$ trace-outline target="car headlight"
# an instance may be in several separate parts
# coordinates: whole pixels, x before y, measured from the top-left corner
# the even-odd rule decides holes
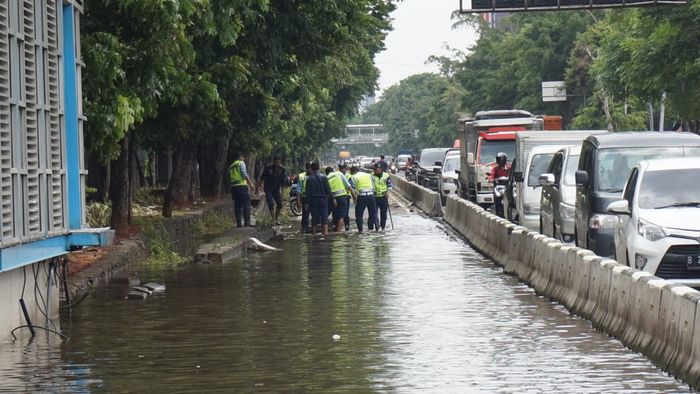
[[[654,242],[662,239],[666,237],[666,235],[662,227],[656,225],[645,220],[640,218],[638,221],[638,234],[648,240]]]
[[[561,203],[559,207],[559,211],[561,219],[568,220],[574,219],[575,215],[575,207],[573,206]]]
[[[614,228],[619,218],[615,215],[601,214],[595,214],[590,217],[589,222],[589,229],[610,229]]]
[[[523,210],[525,214],[539,214],[540,212],[540,208],[539,204],[523,204]]]

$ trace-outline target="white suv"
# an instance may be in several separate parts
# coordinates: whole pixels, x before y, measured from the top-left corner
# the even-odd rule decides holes
[[[658,160],[642,161],[632,169],[623,193],[623,199],[612,203],[608,207],[608,212],[619,215],[614,232],[616,257],[618,261],[668,280],[695,287],[700,286],[700,158],[679,158]]]
[[[460,168],[460,150],[449,150],[446,154],[441,171],[441,175],[438,184],[438,189],[443,202],[444,203],[449,196],[458,194],[458,188],[457,184],[458,174],[456,173]]]

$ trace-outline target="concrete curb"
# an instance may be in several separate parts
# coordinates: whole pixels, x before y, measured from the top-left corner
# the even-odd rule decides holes
[[[617,338],[633,350],[640,351],[664,369],[696,388],[700,387],[700,292],[684,286],[675,285],[651,275],[620,264],[613,260],[600,257],[587,250],[563,244],[555,240],[504,221],[467,201],[453,197],[447,199],[444,219],[475,248],[504,267],[504,273],[517,275],[519,279],[534,288],[537,293],[558,301],[573,313],[590,320],[595,327]]]

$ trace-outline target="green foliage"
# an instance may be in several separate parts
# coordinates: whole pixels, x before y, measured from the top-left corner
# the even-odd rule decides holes
[[[86,206],[86,220],[88,225],[93,228],[110,227],[111,211],[111,204],[109,203],[101,204],[103,203],[91,203]]]
[[[456,137],[456,127],[459,116],[461,100],[465,92],[458,86],[452,84],[447,77],[429,73],[424,73],[411,76],[386,90],[378,103],[369,108],[363,116],[365,122],[375,121],[383,124],[389,135],[390,142],[389,151],[396,151],[400,149],[419,149],[430,146],[451,146],[453,141]],[[418,130],[418,138],[415,138],[414,130]]]
[[[225,232],[227,230],[232,228],[234,224],[233,219],[230,215],[220,215],[211,213],[203,215],[203,217],[195,223],[194,231],[197,236],[202,236],[218,234]]]
[[[171,235],[167,232],[162,224],[163,218],[148,218],[150,219],[140,218],[141,233],[146,237],[149,255],[146,261],[147,264],[160,265],[181,264],[189,261],[177,252],[176,246],[173,241]]]

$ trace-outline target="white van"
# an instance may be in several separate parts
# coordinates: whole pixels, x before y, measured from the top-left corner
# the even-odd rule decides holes
[[[539,221],[541,191],[539,181],[539,176],[547,171],[550,160],[558,150],[571,145],[580,145],[584,139],[591,135],[607,133],[606,129],[586,131],[540,131],[520,133],[516,136],[516,151],[512,167],[504,205],[504,210],[507,218],[533,231],[539,231]]]

